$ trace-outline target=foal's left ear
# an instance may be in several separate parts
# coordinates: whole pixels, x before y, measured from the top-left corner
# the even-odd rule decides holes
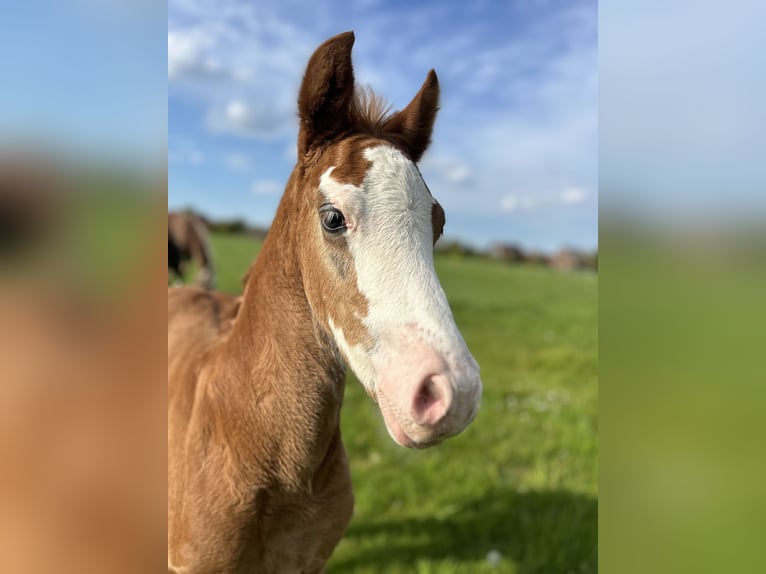
[[[394,114],[384,125],[385,131],[395,136],[402,141],[414,161],[418,162],[430,143],[434,123],[439,106],[439,86],[437,76],[434,69],[430,70],[424,83],[412,101],[402,110]]]

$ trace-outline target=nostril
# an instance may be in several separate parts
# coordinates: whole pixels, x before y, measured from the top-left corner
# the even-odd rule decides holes
[[[423,381],[418,388],[413,403],[413,418],[418,424],[425,425],[435,425],[444,418],[449,408],[450,396],[446,386],[446,382],[442,381],[434,376],[430,376]]]

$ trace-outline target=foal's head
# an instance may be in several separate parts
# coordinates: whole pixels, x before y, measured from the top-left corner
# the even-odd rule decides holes
[[[387,116],[373,96],[355,92],[351,53],[354,37],[350,32],[332,38],[319,47],[310,60],[301,86],[298,103],[300,122],[297,166],[288,189],[299,225],[294,234],[305,291],[315,319],[331,334],[344,358],[380,407],[389,433],[398,444],[410,447],[427,447],[462,431],[475,417],[481,393],[479,370],[456,326],[433,266],[433,246],[443,231],[444,213],[424,182],[416,164],[428,146],[438,106],[439,86],[433,70],[411,103],[401,111]]]

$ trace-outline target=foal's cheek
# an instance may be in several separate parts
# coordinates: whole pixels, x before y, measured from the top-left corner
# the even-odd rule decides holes
[[[309,247],[304,249],[302,255],[303,284],[306,297],[313,313],[326,327],[328,318],[327,307],[327,299],[323,293],[324,287],[329,281],[327,274],[324,270],[321,256],[316,249],[316,245],[311,242],[307,242]]]
[[[343,237],[341,242],[332,250],[331,257],[333,268],[340,285],[342,285],[344,290],[357,290],[356,280],[356,276],[353,259],[349,250],[347,237]]]

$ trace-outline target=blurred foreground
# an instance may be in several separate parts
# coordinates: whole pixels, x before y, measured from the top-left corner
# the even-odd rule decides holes
[[[766,402],[764,343],[766,276],[766,232],[742,219],[735,225],[661,226],[607,212],[601,217],[600,332],[600,476],[601,494],[599,518],[600,567],[606,572],[626,573],[741,572],[760,571],[762,525],[766,502],[762,486],[766,463],[763,454],[763,406]]]
[[[750,0],[723,3],[676,0],[672,2],[599,2],[600,392],[600,464],[599,565],[603,572],[668,574],[766,572],[762,546],[766,497],[762,486],[766,462],[763,445],[766,368],[764,361],[766,308],[766,164],[763,157],[766,146],[766,76],[760,72],[766,5]]]
[[[165,426],[165,255],[160,248],[164,230],[165,173],[137,173],[102,165],[75,164],[44,156],[6,154],[0,161],[0,458],[3,468],[0,477],[0,571],[21,574],[51,573],[155,572],[162,563],[165,541],[165,448],[162,440]]]

